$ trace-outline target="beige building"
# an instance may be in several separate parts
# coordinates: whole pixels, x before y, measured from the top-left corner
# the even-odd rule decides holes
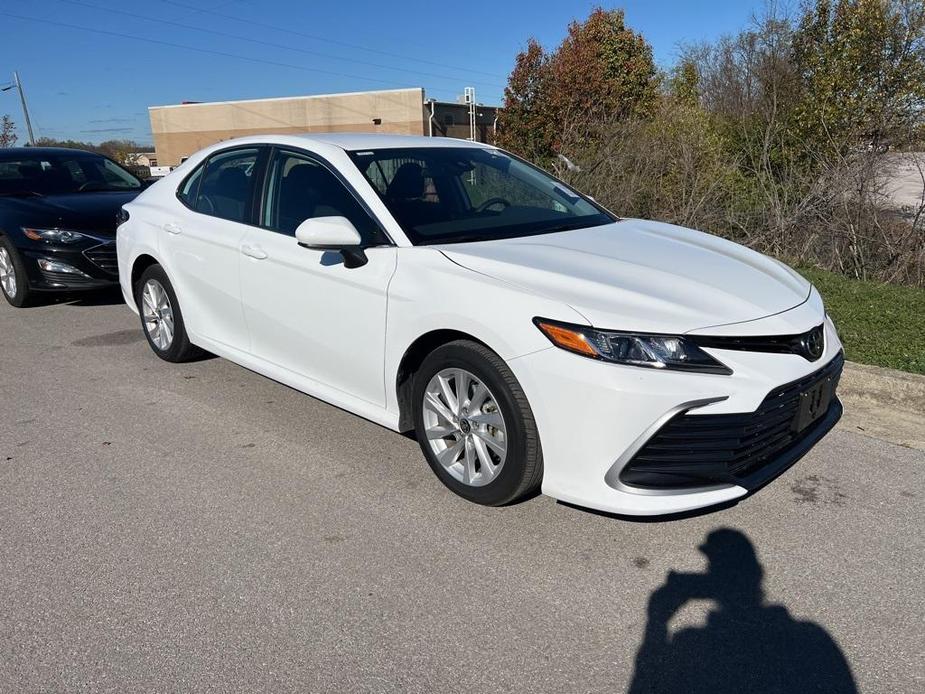
[[[203,147],[232,138],[255,134],[323,132],[373,132],[460,137],[470,137],[473,130],[478,141],[492,141],[497,108],[478,105],[471,111],[467,104],[426,101],[423,88],[404,89],[221,102],[195,103],[150,107],[149,112],[157,162],[162,166],[176,166],[184,159]]]

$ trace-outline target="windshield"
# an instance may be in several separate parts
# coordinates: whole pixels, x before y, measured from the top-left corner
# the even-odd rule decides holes
[[[472,147],[422,147],[412,148],[354,151],[348,154],[415,245],[489,240],[533,235],[601,225],[615,221],[611,215],[546,173],[498,150]]]
[[[0,155],[0,195],[52,195],[96,191],[128,191],[141,189],[142,185],[137,178],[112,161],[102,156],[80,152],[62,154],[37,152],[6,156]]]

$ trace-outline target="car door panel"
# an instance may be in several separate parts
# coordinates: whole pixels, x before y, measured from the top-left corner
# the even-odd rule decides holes
[[[366,250],[368,264],[348,270],[338,252],[313,250],[300,247],[292,237],[261,229],[251,229],[243,244],[266,254],[264,259],[242,254],[241,276],[244,313],[250,330],[252,350],[255,356],[375,404],[384,406],[383,359],[388,284],[395,270],[396,251],[393,247],[373,248]]]
[[[252,146],[221,151],[212,155],[197,172],[192,173],[181,188],[175,205],[176,214],[165,219],[162,228],[162,248],[175,283],[186,325],[191,334],[243,350],[250,349],[250,338],[241,304],[240,282],[241,244],[250,227],[246,222],[251,221],[257,166],[263,148]]]
[[[254,356],[379,406],[384,406],[383,361],[388,284],[396,267],[396,248],[384,243],[379,226],[333,168],[306,152],[275,150],[267,167],[264,202],[260,215],[261,228],[250,228],[240,246],[242,301]],[[294,236],[296,227],[308,217],[344,216],[355,226],[366,244],[366,264],[348,269],[340,252],[310,249],[300,246]]]
[[[168,264],[175,279],[185,322],[190,332],[241,349],[249,347],[249,337],[241,307],[239,269],[241,257],[239,247],[248,229],[245,225],[218,219],[187,211],[181,221],[173,222],[179,233],[163,231],[171,236],[169,242],[165,244]]]

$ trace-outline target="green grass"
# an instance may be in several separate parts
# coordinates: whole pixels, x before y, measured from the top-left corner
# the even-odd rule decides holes
[[[798,271],[815,285],[823,297],[827,311],[832,316],[845,347],[846,358],[854,361],[917,373],[925,374],[925,289],[908,287],[856,280],[837,274],[813,268],[800,267]]]

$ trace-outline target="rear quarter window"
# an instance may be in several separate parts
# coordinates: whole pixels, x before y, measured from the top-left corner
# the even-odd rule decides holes
[[[177,192],[177,197],[189,208],[194,208],[197,195],[205,165],[204,163],[199,165],[183,182]]]

